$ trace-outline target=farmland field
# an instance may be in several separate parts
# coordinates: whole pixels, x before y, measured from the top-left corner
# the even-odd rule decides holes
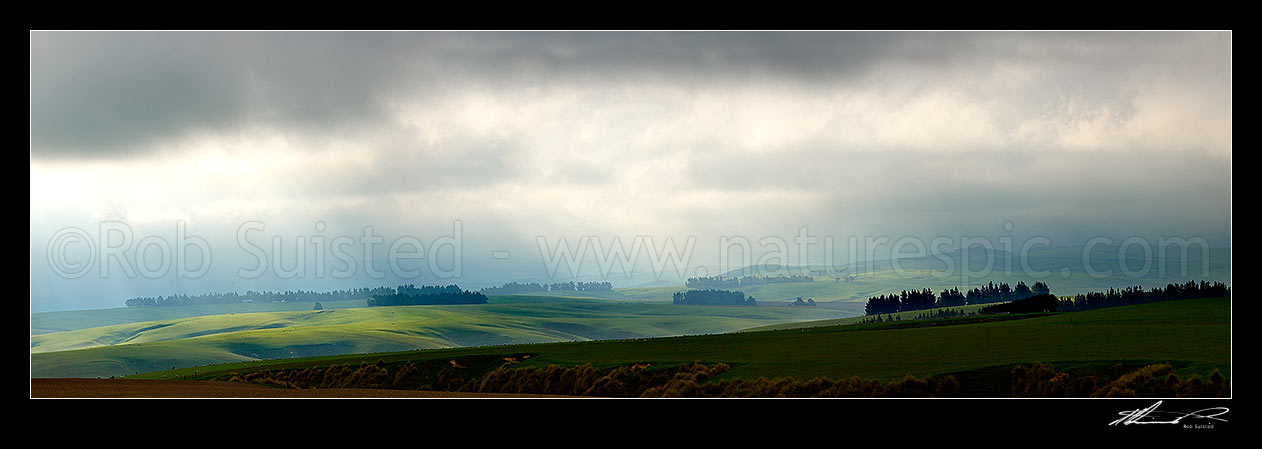
[[[385,307],[222,314],[120,324],[31,336],[32,377],[77,377],[116,376],[157,370],[238,361],[437,348],[721,333],[770,324],[848,316],[843,312],[826,308],[677,306],[671,304],[531,296],[525,297],[504,296],[487,305]]]
[[[364,353],[497,345],[640,338],[825,327],[852,324],[862,319],[865,298],[912,288],[966,288],[956,278],[935,272],[943,261],[935,257],[897,261],[903,272],[896,272],[891,261],[878,261],[866,267],[846,267],[853,277],[816,276],[815,281],[744,286],[738,289],[758,299],[759,308],[687,307],[670,305],[671,294],[686,289],[681,286],[622,288],[599,292],[571,291],[489,296],[489,305],[367,308],[364,300],[324,301],[324,311],[313,311],[311,302],[226,304],[108,309],[31,313],[31,367],[33,377],[107,377],[219,363]],[[1085,276],[1079,249],[1048,249],[1031,255],[1035,270],[1077,265],[1066,278],[1057,274],[1045,279],[1055,294],[1066,295],[1082,291],[1130,285],[1161,286],[1168,279]],[[1215,249],[1209,262],[1210,273],[1229,272],[1228,251]],[[987,253],[974,252],[967,256],[959,252],[948,257],[958,268],[969,260],[985,260]],[[1118,264],[1120,259],[1105,250],[1096,256],[1099,271]],[[798,296],[816,300],[818,307],[786,307]],[[799,270],[781,267],[756,273],[766,275],[789,274]],[[994,282],[1034,281],[1017,276],[993,276]],[[1003,253],[994,253],[996,267],[1011,262]],[[748,273],[739,270],[723,274],[729,277]],[[1127,261],[1135,267],[1144,261]]]
[[[31,334],[35,335],[112,325],[234,313],[238,314],[246,313],[290,311],[307,311],[313,309],[314,303],[305,302],[272,303],[248,303],[201,305],[192,305],[176,307],[124,307],[104,309],[79,310],[35,313],[31,314]],[[361,307],[365,306],[365,300],[346,300],[344,301],[328,301],[321,304],[325,309]]]
[[[666,338],[505,346],[321,357],[296,360],[255,361],[139,374],[136,378],[155,379],[197,375],[191,378],[215,378],[233,373],[342,364],[418,362],[516,354],[532,354],[521,366],[576,365],[591,364],[598,368],[643,363],[666,366],[696,362],[729,364],[733,367],[719,378],[798,377],[858,377],[880,379],[896,379],[910,374],[920,376],[955,374],[966,379],[984,379],[988,372],[1005,375],[1012,365],[1042,363],[1068,367],[1120,365],[1141,366],[1152,363],[1171,363],[1180,375],[1207,375],[1216,369],[1230,378],[1231,359],[1230,298],[1215,298],[1174,301],[995,321],[960,319],[957,324],[916,327],[892,326],[841,326]]]

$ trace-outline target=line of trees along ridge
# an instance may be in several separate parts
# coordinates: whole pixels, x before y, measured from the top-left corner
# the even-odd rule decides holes
[[[174,295],[130,298],[125,301],[126,307],[154,307],[244,303],[287,302],[318,302],[363,299],[378,295],[395,293],[396,289],[388,287],[373,287],[369,288],[343,289],[323,292],[300,290],[272,291],[248,291],[244,293],[231,292],[194,295],[180,294]]]
[[[368,307],[382,306],[433,305],[484,304],[488,303],[486,296],[479,292],[461,290],[457,285],[439,286],[423,286],[419,288],[409,284],[398,288],[394,294],[376,295],[366,301]]]
[[[1052,295],[1048,286],[1042,282],[1036,282],[1030,287],[1020,280],[1013,289],[1005,283],[996,284],[992,282],[962,293],[956,288],[944,290],[935,295],[932,289],[905,290],[898,294],[882,295],[870,297],[865,307],[866,315],[877,315],[920,310],[982,304],[1021,302],[1010,306],[982,307],[980,313],[1023,313],[1027,311],[1054,311],[1063,312],[1089,310],[1099,308],[1148,303],[1168,300],[1225,297],[1230,296],[1231,288],[1222,282],[1196,281],[1168,284],[1164,287],[1156,287],[1146,290],[1139,286],[1117,289],[1111,288],[1106,291],[1082,293],[1071,297],[1059,298]]]
[[[756,299],[752,296],[746,297],[745,293],[740,291],[732,291],[712,289],[704,289],[700,290],[691,290],[673,293],[673,303],[677,305],[714,305],[737,306],[757,306]]]
[[[289,290],[281,292],[267,291],[248,291],[244,293],[229,292],[194,295],[181,294],[177,295],[130,298],[125,301],[126,307],[156,307],[225,304],[283,302],[322,302],[349,300],[363,300],[380,296],[403,295],[410,296],[444,294],[462,294],[462,290],[457,285],[437,286],[416,286],[411,283],[395,287],[371,287],[351,289],[342,289],[323,292],[299,290]],[[468,300],[478,300],[471,296]]]
[[[610,291],[614,288],[611,283],[607,281],[597,282],[563,282],[547,284],[533,282],[521,283],[513,281],[500,286],[486,287],[479,290],[484,294],[497,295],[542,292],[588,291]]]
[[[1090,292],[1060,299],[1057,311],[1066,312],[1087,310],[1126,305],[1142,304],[1170,300],[1227,297],[1231,296],[1231,288],[1222,282],[1194,281],[1189,281],[1181,284],[1171,283],[1163,287],[1155,287],[1146,291],[1139,286],[1134,286],[1119,290],[1111,288],[1102,292]]]
[[[752,276],[732,277],[715,276],[705,277],[691,277],[686,280],[685,285],[688,288],[705,289],[726,289],[780,283],[814,282],[814,277],[808,275],[766,276],[762,276],[750,275]]]
[[[1014,288],[1005,283],[995,284],[994,282],[962,292],[957,288],[947,289],[935,295],[933,290],[927,288],[920,290],[905,290],[898,294],[882,295],[869,298],[864,311],[868,315],[885,314],[945,307],[952,307],[1012,301],[1026,298],[1035,295],[1050,294],[1050,288],[1044,282],[1036,282],[1031,286],[1027,286],[1023,281],[1019,281]]]

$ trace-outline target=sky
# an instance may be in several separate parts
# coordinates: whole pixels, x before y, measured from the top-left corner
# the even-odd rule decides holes
[[[569,279],[567,264],[549,274],[549,252],[557,243],[675,248],[689,255],[673,275],[717,274],[723,238],[754,241],[755,255],[779,248],[762,241],[786,241],[795,261],[824,263],[828,249],[798,251],[794,238],[804,233],[835,241],[832,260],[845,262],[849,238],[1044,238],[1054,246],[1075,246],[1102,236],[1112,239],[1202,238],[1215,247],[1231,246],[1231,34],[1227,32],[75,32],[30,33],[31,311],[117,306],[126,297],[191,292],[294,288],[331,289],[410,282],[479,285],[522,279]],[[620,287],[646,281],[620,274],[606,277]],[[654,260],[638,259],[627,273],[653,270]]]

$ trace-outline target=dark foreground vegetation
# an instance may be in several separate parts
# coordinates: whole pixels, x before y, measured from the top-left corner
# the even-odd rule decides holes
[[[1178,376],[1170,364],[1161,363],[1149,365],[1121,375],[1111,380],[1096,373],[1074,376],[1058,370],[1047,364],[1037,364],[1030,366],[1019,366],[1012,369],[1013,386],[1012,397],[1093,397],[1117,398],[1140,397],[1210,398],[1222,398],[1231,396],[1230,383],[1215,369],[1206,380],[1196,375],[1183,379]]]
[[[910,375],[898,380],[884,381],[854,377],[838,379],[823,378],[799,379],[789,377],[748,379],[718,379],[731,367],[726,364],[693,364],[658,368],[647,362],[598,370],[591,365],[576,366],[514,367],[531,355],[523,354],[498,359],[450,360],[445,363],[363,364],[252,372],[242,375],[231,374],[227,380],[291,388],[368,388],[426,390],[478,393],[539,394],[606,397],[933,397],[968,397],[971,390],[952,375],[918,378]],[[1196,376],[1181,380],[1170,364],[1152,364],[1114,376],[1120,366],[1072,376],[1045,363],[1010,368],[1011,397],[1228,397],[1231,385],[1216,370],[1206,380]],[[498,367],[485,371],[487,363],[500,362]]]

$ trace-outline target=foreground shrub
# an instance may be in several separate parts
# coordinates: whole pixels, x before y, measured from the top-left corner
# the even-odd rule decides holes
[[[1185,398],[1192,397],[1230,397],[1230,386],[1224,377],[1215,369],[1207,382],[1195,375],[1183,381],[1169,364],[1159,364],[1149,365],[1121,375],[1111,382],[1103,383],[1098,375],[1071,376],[1046,364],[1036,364],[1031,366],[1020,366],[1013,368],[1012,397],[1104,397],[1108,398],[1129,397],[1168,397]]]
[[[295,370],[275,370],[232,375],[226,380],[255,383],[285,388],[362,388],[415,389],[485,393],[536,394],[607,397],[731,397],[744,398],[809,397],[858,398],[911,398],[956,397],[962,389],[960,382],[950,375],[919,378],[910,375],[892,382],[854,377],[835,379],[821,377],[804,379],[786,377],[750,379],[719,379],[732,368],[724,363],[709,364],[695,363],[687,365],[654,368],[651,364],[643,363],[598,370],[590,364],[579,366],[516,367],[516,358],[478,376],[455,360],[433,373],[411,362],[389,368],[385,363],[318,367]],[[1182,380],[1169,364],[1154,364],[1126,373],[1119,365],[1087,375],[1072,376],[1047,364],[1013,367],[1011,396],[1016,397],[1225,397],[1230,395],[1230,383],[1216,370],[1206,379],[1195,376]],[[1118,377],[1105,383],[1104,379]]]

